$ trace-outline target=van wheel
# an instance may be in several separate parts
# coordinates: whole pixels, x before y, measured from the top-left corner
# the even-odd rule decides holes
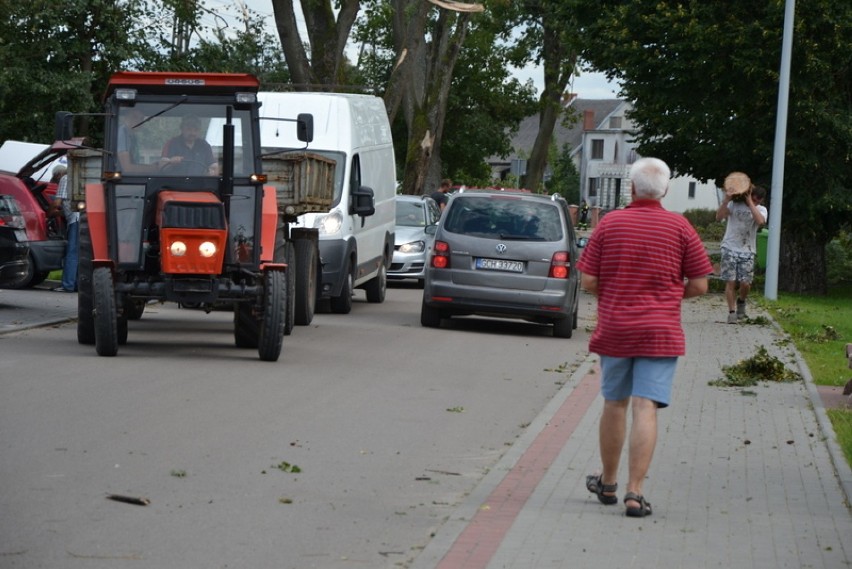
[[[351,312],[352,305],[353,285],[354,280],[351,269],[347,267],[346,275],[340,295],[330,299],[330,305],[332,312],[340,314],[347,314]]]
[[[87,217],[84,213],[80,218],[78,280],[78,308],[77,335],[78,343],[85,345],[95,345],[95,334],[93,308],[92,274],[93,268],[92,262],[93,252]]]
[[[384,302],[386,296],[387,280],[387,269],[385,263],[382,262],[377,276],[372,279],[364,286],[366,294],[367,301],[373,303],[380,303]]]
[[[302,326],[308,325],[312,322],[316,309],[318,277],[316,263],[317,255],[315,243],[308,239],[296,239],[295,244],[295,278],[296,282],[295,303],[295,324]]]
[[[572,315],[565,318],[553,321],[553,333],[554,337],[565,338],[571,338],[573,334],[573,323],[574,319]]]
[[[438,328],[440,326],[442,318],[442,312],[427,305],[424,300],[421,306],[421,325],[424,327]]]

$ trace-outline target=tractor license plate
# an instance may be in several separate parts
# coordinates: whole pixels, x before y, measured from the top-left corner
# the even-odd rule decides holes
[[[488,270],[512,272],[523,272],[523,263],[520,261],[513,261],[500,259],[482,258],[477,258],[475,263],[476,269],[483,270]]]

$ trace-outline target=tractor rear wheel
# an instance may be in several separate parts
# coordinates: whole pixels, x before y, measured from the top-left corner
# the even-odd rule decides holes
[[[277,361],[281,352],[287,315],[288,295],[285,272],[276,270],[266,270],[263,276],[264,289],[263,296],[263,315],[260,328],[258,347],[260,359],[264,361]]]
[[[254,315],[252,311],[253,305],[249,302],[234,303],[234,334],[236,346],[240,348],[258,348],[258,343],[260,323]]]
[[[78,343],[85,345],[95,345],[95,329],[93,312],[92,271],[93,248],[86,214],[82,214],[80,219],[79,238],[78,283],[78,310],[77,333]]]
[[[118,331],[117,314],[112,271],[107,267],[98,267],[93,270],[92,285],[93,291],[95,344],[98,355],[110,357],[116,355],[118,350]]]

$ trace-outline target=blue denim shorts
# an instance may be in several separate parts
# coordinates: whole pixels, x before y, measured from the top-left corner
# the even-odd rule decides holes
[[[601,382],[601,392],[605,400],[620,401],[632,396],[637,396],[654,401],[660,409],[666,407],[670,404],[673,381],[678,357],[641,357],[625,358],[601,356],[602,377]]]

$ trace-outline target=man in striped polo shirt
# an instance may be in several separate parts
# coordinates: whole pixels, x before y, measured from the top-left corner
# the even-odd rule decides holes
[[[643,517],[652,513],[651,505],[643,496],[643,483],[650,466],[657,439],[657,409],[668,406],[678,357],[685,354],[685,339],[681,323],[681,304],[683,299],[699,296],[707,291],[707,275],[712,272],[712,266],[697,232],[682,215],[665,210],[660,203],[667,192],[671,173],[665,162],[655,158],[641,158],[630,169],[632,201],[625,209],[609,212],[596,227],[578,263],[583,288],[598,296],[598,322],[590,340],[589,350],[601,356],[601,392],[605,400],[599,431],[602,472],[587,477],[587,487],[603,504],[617,504],[617,480],[620,456],[626,438],[628,406],[633,408],[629,441],[629,476],[624,501],[628,517]]]

